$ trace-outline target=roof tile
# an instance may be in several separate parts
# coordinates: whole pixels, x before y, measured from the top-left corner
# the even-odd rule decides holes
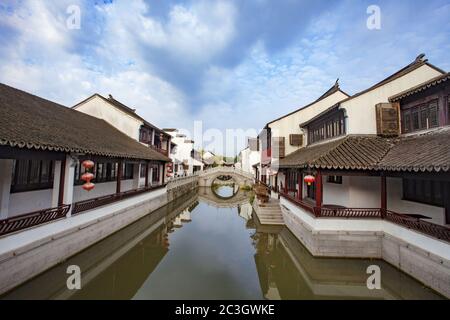
[[[8,145],[13,147],[66,152],[84,153],[88,154],[112,157],[163,161],[170,161],[170,159],[150,148],[143,145],[124,134],[103,120],[88,115],[0,83],[0,145]]]

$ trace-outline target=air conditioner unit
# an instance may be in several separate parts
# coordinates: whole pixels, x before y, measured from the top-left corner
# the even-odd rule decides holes
[[[398,103],[380,103],[375,106],[376,114],[377,135],[381,136],[388,137],[398,136],[400,132],[400,108]]]

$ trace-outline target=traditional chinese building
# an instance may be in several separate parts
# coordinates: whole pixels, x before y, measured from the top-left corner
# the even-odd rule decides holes
[[[72,214],[75,215],[87,210],[151,190],[165,183],[163,171],[165,164],[171,160],[153,148],[147,147],[103,120],[30,94],[0,83],[0,234],[8,233]],[[95,188],[89,192],[83,190],[81,177],[86,169],[79,164],[86,159],[94,161],[93,171]]]
[[[448,172],[450,164],[450,134],[448,116],[448,74],[443,73],[402,93],[389,96],[389,91],[386,85],[421,67],[432,68],[422,61],[416,62],[386,80],[363,92],[345,100],[299,125],[306,132],[307,146],[279,160],[280,174],[280,186],[284,193],[294,192],[299,201],[311,202],[320,211],[322,207],[351,208],[380,208],[382,213],[391,210],[441,225],[450,224],[449,205],[446,199],[450,199],[449,178]],[[305,175],[315,176],[315,181],[309,185],[303,182]],[[352,110],[354,104],[353,99],[361,100],[358,112]],[[357,133],[361,123],[366,123],[361,133]],[[380,100],[373,104],[373,96],[378,96]],[[364,102],[366,95],[368,102]],[[373,128],[370,132],[367,128]]]
[[[103,120],[107,122],[118,130],[122,132],[137,141],[147,146],[168,157],[174,152],[175,145],[172,141],[171,135],[160,129],[137,114],[135,109],[129,107],[116,99],[110,94],[107,99],[100,94],[96,93],[72,107],[73,109],[90,115]],[[170,175],[172,170],[170,162],[164,171],[165,176]],[[152,165],[150,170],[154,171],[156,178],[159,173],[157,167]],[[143,178],[145,174],[142,168],[141,175]]]
[[[316,256],[381,258],[411,275],[446,296],[450,296],[450,254],[450,103],[449,74],[431,64],[421,54],[413,62],[382,81],[363,91],[333,104],[310,117],[304,117],[291,124],[302,132],[302,146],[295,151],[283,156],[283,144],[278,144],[279,159],[271,159],[269,169],[276,178],[267,181],[279,197],[285,223],[297,238]],[[273,142],[280,139],[270,131],[273,150]],[[264,170],[258,174],[264,177]]]
[[[176,148],[173,151],[170,156],[173,161],[173,176],[184,176],[191,175],[196,172],[203,170],[204,165],[201,160],[201,156],[194,148],[194,140],[188,139],[186,135],[182,133],[177,129],[168,128],[163,130],[171,136],[171,141],[176,144]]]

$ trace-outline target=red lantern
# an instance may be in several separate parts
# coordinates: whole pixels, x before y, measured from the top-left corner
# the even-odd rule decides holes
[[[309,186],[313,183],[315,182],[315,177],[311,175],[308,175],[304,177],[304,180],[307,184]]]
[[[90,182],[85,183],[82,187],[85,190],[89,192],[90,191],[93,189],[94,189],[95,186],[96,185]]]
[[[88,171],[93,168],[95,164],[94,163],[93,161],[89,160],[84,160],[81,165],[85,168],[86,172],[81,176],[81,179],[86,182],[82,187],[85,190],[89,192],[90,191],[95,188],[95,184],[91,183],[91,180],[94,179],[94,175]]]
[[[94,162],[90,160],[86,160],[82,162],[82,166],[87,170],[88,170],[94,167]]]
[[[84,173],[81,177],[81,181],[82,180],[88,183],[94,178],[94,175],[92,173],[88,172]]]

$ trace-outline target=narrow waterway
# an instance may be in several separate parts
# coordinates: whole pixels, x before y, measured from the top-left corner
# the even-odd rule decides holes
[[[335,259],[313,258],[287,228],[263,228],[256,230],[250,202],[251,194],[229,186],[217,186],[214,190],[210,188],[201,188],[154,212],[8,293],[1,298],[8,299],[440,299],[441,297],[412,278],[382,261],[361,259]],[[66,271],[69,265],[78,265],[82,271],[81,290],[68,290],[66,284],[68,275]],[[381,267],[381,290],[369,290],[366,285],[368,275],[366,271],[367,267],[375,264]]]

